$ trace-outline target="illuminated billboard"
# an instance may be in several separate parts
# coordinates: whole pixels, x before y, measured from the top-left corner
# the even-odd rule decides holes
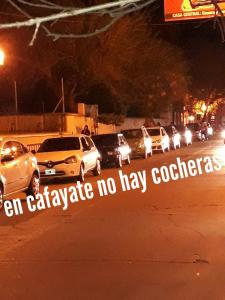
[[[164,11],[165,21],[175,21],[192,19],[196,19],[211,18],[215,16],[215,6],[212,4],[210,4],[210,0],[192,0],[190,3],[190,0],[164,0]],[[225,15],[225,5],[224,0],[220,0],[218,1],[217,1],[220,8],[223,12]],[[192,6],[191,4],[192,1]],[[222,2],[224,3],[219,3]]]

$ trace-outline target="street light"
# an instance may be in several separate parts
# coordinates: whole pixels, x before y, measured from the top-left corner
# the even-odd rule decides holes
[[[0,65],[3,66],[4,64],[5,58],[5,54],[3,50],[1,48],[0,50]]]

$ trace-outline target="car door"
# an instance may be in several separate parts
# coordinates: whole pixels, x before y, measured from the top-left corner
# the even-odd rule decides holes
[[[19,190],[21,186],[21,178],[19,166],[19,160],[17,156],[15,145],[12,141],[7,141],[3,146],[1,150],[1,169],[2,177],[3,175],[5,181],[4,186],[4,194],[9,194]]]
[[[89,169],[94,169],[96,165],[96,162],[98,158],[98,152],[94,144],[94,143],[90,137],[86,136],[85,138],[89,149],[90,149],[88,155],[88,161]]]
[[[87,172],[89,170],[90,166],[90,150],[87,143],[86,139],[83,137],[81,137],[81,142],[83,154],[82,153],[82,158],[84,165],[84,171]]]
[[[13,143],[17,150],[15,151],[17,152],[16,154],[18,161],[18,166],[20,174],[20,187],[21,189],[28,186],[31,178],[32,173],[30,167],[29,159],[29,155],[27,150],[20,142],[14,141]]]

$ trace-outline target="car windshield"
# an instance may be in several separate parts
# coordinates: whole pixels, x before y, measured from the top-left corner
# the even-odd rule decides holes
[[[147,129],[147,130],[150,136],[159,136],[160,134],[160,129],[158,128],[151,128]]]
[[[64,138],[54,138],[45,140],[41,145],[38,151],[39,152],[50,152],[61,151],[78,150],[80,149],[80,145],[79,138],[77,137],[66,137]]]
[[[97,147],[112,146],[118,146],[118,140],[117,135],[113,134],[102,134],[104,135],[100,135],[92,136],[92,138],[94,142]]]
[[[126,139],[138,138],[142,138],[143,137],[142,130],[140,129],[133,129],[129,130],[126,130],[122,131],[122,132]]]

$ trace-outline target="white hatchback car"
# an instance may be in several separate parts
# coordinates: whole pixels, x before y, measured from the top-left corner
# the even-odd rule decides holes
[[[41,178],[46,179],[51,178],[72,177],[76,177],[79,181],[83,182],[85,173],[92,171],[95,176],[100,175],[101,171],[101,166],[100,161],[101,157],[91,138],[89,136],[81,135],[75,136],[65,136],[54,138],[50,138],[45,140],[40,146],[36,154],[40,171]]]
[[[164,127],[164,128],[166,131],[169,137],[170,141],[170,148],[174,150],[177,149],[179,149],[181,146],[181,137],[179,133],[175,127],[176,126],[171,125],[169,126]]]
[[[23,144],[18,141],[6,138],[2,138],[0,141],[0,199],[0,206],[3,202],[3,198],[15,193],[23,191],[28,195],[34,196],[39,192],[40,182],[39,178],[40,178],[39,170],[37,165],[37,161],[35,157]]]
[[[163,153],[166,151],[169,151],[170,147],[170,142],[169,137],[164,128],[159,126],[155,126],[157,127],[152,127],[146,128],[148,132],[148,133],[152,139],[152,150],[155,151],[159,151]]]

